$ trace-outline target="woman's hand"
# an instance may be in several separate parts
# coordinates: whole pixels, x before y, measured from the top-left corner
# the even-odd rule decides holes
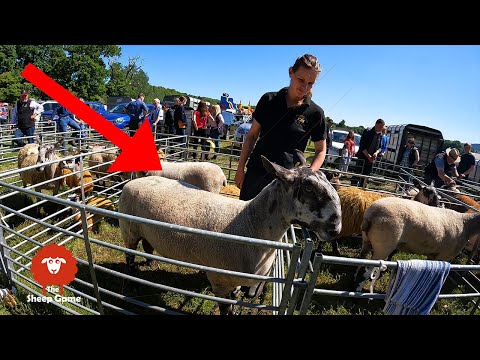
[[[242,169],[238,168],[234,180],[236,186],[240,189],[242,188],[245,176],[244,169]]]

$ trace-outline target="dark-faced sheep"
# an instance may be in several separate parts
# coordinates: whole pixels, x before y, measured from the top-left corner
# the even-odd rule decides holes
[[[341,230],[341,210],[338,195],[323,173],[313,171],[305,165],[289,170],[273,163],[262,157],[265,168],[277,177],[253,199],[249,201],[243,201],[200,190],[185,183],[155,176],[140,178],[130,181],[124,188],[119,201],[119,212],[183,226],[223,233],[276,241],[280,240],[291,224],[298,224],[309,228],[325,241],[331,240]],[[133,222],[126,219],[119,219],[120,227],[125,246],[131,249],[136,249],[140,239],[146,240],[160,255],[179,260],[214,267],[254,274],[267,275],[270,271],[275,255],[275,249],[228,242]],[[221,297],[227,297],[240,285],[250,286],[258,283],[258,280],[248,279],[208,272],[207,276],[211,284],[214,294]],[[131,269],[134,265],[134,256],[126,255],[127,266]],[[229,311],[232,307],[220,305],[221,312]]]

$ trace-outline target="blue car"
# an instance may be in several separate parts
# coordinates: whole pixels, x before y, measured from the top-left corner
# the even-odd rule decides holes
[[[108,111],[106,115],[103,115],[107,120],[113,123],[116,127],[120,129],[126,129],[129,125],[130,118],[124,111],[124,107],[129,103],[122,103],[117,105],[109,111]],[[146,104],[150,115],[153,110],[155,105],[151,104]],[[151,116],[147,116],[147,120],[150,122]]]
[[[58,102],[49,100],[42,103],[44,110],[41,115],[41,120],[44,121],[52,120],[56,120],[57,119],[53,119],[53,113],[60,105]],[[101,115],[104,116],[108,113],[105,108],[104,104],[100,102],[97,102],[85,101],[85,105],[86,104],[91,108]]]
[[[104,117],[107,113],[108,115],[108,111],[106,109],[106,105],[100,102],[85,101],[85,104]]]

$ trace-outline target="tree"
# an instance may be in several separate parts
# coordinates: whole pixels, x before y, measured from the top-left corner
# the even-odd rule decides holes
[[[343,128],[346,126],[345,122],[346,121],[342,119],[338,124],[338,127]]]
[[[446,150],[448,148],[452,148],[454,147],[461,151],[463,149],[463,145],[460,141],[456,140],[445,140],[442,149],[442,151]]]
[[[16,50],[14,45],[0,45],[0,74],[3,74],[5,72],[13,72],[15,69],[17,55]]]

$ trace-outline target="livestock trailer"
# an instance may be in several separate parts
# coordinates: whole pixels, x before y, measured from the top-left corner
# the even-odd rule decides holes
[[[387,151],[384,158],[388,163],[397,164],[398,157],[401,148],[405,146],[409,137],[414,137],[416,142],[416,146],[418,149],[420,158],[419,165],[424,167],[429,164],[434,157],[441,151],[444,141],[443,135],[439,130],[420,125],[412,124],[405,124],[401,125],[391,125],[387,127],[387,137],[388,135]]]

